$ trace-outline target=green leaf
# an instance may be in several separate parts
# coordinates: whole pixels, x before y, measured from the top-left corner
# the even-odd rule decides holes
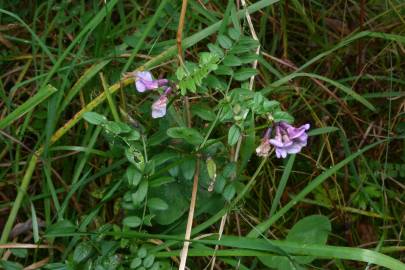
[[[15,256],[19,258],[23,258],[27,257],[28,253],[27,249],[21,248],[14,248],[10,249],[11,253]]]
[[[222,65],[220,65],[217,70],[216,69],[214,73],[218,75],[225,75],[232,76],[234,73],[233,69],[229,67]]]
[[[234,79],[238,81],[243,81],[248,79],[253,76],[257,74],[257,70],[252,68],[243,68],[234,73]]]
[[[237,44],[234,45],[230,51],[231,52],[236,54],[247,53],[252,53],[254,49],[255,51],[259,45],[258,41],[246,36],[242,36],[237,43]]]
[[[195,170],[196,163],[194,158],[185,158],[181,165],[180,164],[181,171],[183,175],[186,180],[190,180],[193,178]]]
[[[215,120],[216,116],[212,111],[212,109],[207,106],[205,106],[200,104],[196,104],[191,107],[191,111],[193,115],[196,115],[202,119],[211,122]]]
[[[177,70],[176,71],[176,76],[178,80],[181,80],[188,75],[187,71],[182,67],[184,66],[179,66]]]
[[[224,58],[222,63],[226,66],[231,67],[238,66],[242,65],[242,62],[239,57],[238,57],[234,55],[230,54],[231,55],[228,55]]]
[[[145,258],[147,256],[148,252],[146,248],[144,247],[142,247],[138,250],[137,255],[139,258]]]
[[[131,127],[126,124],[121,122],[111,121],[108,121],[104,122],[104,128],[108,131],[115,134],[119,134],[132,132],[133,130]]]
[[[255,92],[253,99],[253,108],[260,108],[262,105],[265,99],[265,97],[259,92]]]
[[[132,141],[136,141],[140,139],[140,133],[136,130],[132,130],[129,134],[125,136],[127,140]]]
[[[285,122],[292,123],[294,122],[294,118],[288,113],[283,111],[277,111],[272,114],[272,115],[275,122],[279,122],[283,121]]]
[[[289,232],[287,236],[286,240],[299,243],[312,244],[326,244],[328,236],[331,231],[331,225],[330,221],[327,216],[319,215],[312,215],[304,218],[298,221],[292,228]]]
[[[161,262],[157,261],[158,262],[154,262],[153,265],[148,269],[151,270],[156,270],[165,269],[169,269],[169,268],[168,264],[167,267],[163,267],[161,266]]]
[[[226,186],[223,192],[223,196],[227,201],[231,201],[234,196],[235,196],[236,190],[234,185],[231,184]]]
[[[168,204],[163,200],[159,198],[152,198],[147,201],[147,205],[150,209],[159,210],[164,210],[168,209]]]
[[[50,225],[48,229],[47,228],[47,233],[48,235],[57,234],[61,234],[72,233],[76,231],[76,227],[71,221],[67,220],[61,220],[54,224]]]
[[[204,139],[202,135],[196,130],[192,128],[182,127],[175,127],[167,130],[167,135],[172,138],[179,139],[183,139],[187,142],[191,144],[196,145],[201,144]]]
[[[146,268],[150,268],[154,262],[155,258],[156,257],[152,254],[149,255],[145,258],[143,262],[143,266]]]
[[[228,132],[228,144],[231,146],[235,145],[237,142],[241,134],[240,128],[238,126],[234,125],[232,125]]]
[[[253,62],[259,58],[257,54],[249,54],[247,55],[239,55],[240,61],[241,59],[242,64],[248,64]]]
[[[23,268],[24,267],[20,264],[15,262],[8,261],[1,259],[0,262],[0,268],[6,270],[22,270]]]
[[[222,58],[224,55],[224,53],[222,49],[218,46],[214,44],[210,43],[207,46],[210,51],[211,52],[217,55],[217,56]]]
[[[222,48],[226,49],[230,49],[231,48],[233,43],[231,39],[224,35],[221,35],[221,33],[218,37],[218,42]]]
[[[99,114],[95,112],[86,112],[83,116],[84,119],[88,122],[95,125],[99,125],[107,121],[107,118],[103,115]]]
[[[172,177],[168,176],[165,176],[161,177],[151,180],[149,185],[151,188],[158,187],[165,184],[171,183],[176,181],[176,179]]]
[[[135,205],[140,204],[145,198],[148,191],[148,181],[144,180],[140,183],[138,190],[134,193],[132,193],[132,197],[131,195],[132,200]]]
[[[224,188],[226,184],[226,178],[224,176],[220,175],[218,175],[216,180],[215,183],[214,189],[216,193],[221,193],[219,194],[223,193]]]
[[[232,22],[233,26],[237,32],[238,31],[240,34],[241,32],[240,17],[239,16],[235,6],[233,6],[230,11],[231,11],[231,17],[230,15]],[[245,11],[243,8],[241,11]]]
[[[269,100],[265,99],[263,103],[263,108],[266,112],[270,112],[274,110],[275,108],[279,107],[280,103],[277,101],[273,100]]]
[[[129,184],[133,186],[137,186],[141,180],[142,178],[142,173],[134,166],[129,166],[126,171],[126,177]]]
[[[236,41],[240,38],[241,34],[240,31],[239,31],[234,28],[229,28],[228,33],[228,34],[232,39]]]
[[[189,203],[188,199],[190,195],[187,193],[185,193],[184,185],[181,185],[175,182],[163,185],[158,188],[154,188],[150,190],[150,196],[160,198],[165,201],[170,203],[167,210],[158,210],[150,209],[151,213],[155,215],[154,219],[158,224],[163,225],[167,225],[171,224],[177,220],[187,211],[189,207]]]
[[[328,236],[331,231],[331,224],[329,220],[326,216],[318,215],[313,215],[304,218],[297,222],[289,232],[287,236],[286,240],[292,242],[306,244],[317,244],[322,245],[326,244]],[[259,257],[259,260],[267,266],[283,270],[291,269],[292,265],[292,261],[303,264],[307,264],[312,262],[317,257],[309,256],[294,256],[290,259],[283,256],[267,256],[263,257]]]
[[[199,53],[199,61],[200,67],[204,67],[204,66],[208,67],[209,70],[213,69],[217,69],[215,65],[211,65],[217,63],[219,59],[219,57],[217,54],[208,52],[201,52],[203,53]]]
[[[142,259],[137,257],[136,257],[131,261],[130,268],[133,269],[134,269],[138,267],[142,264]]]
[[[142,223],[142,222],[141,218],[140,218],[136,216],[130,216],[123,219],[123,224],[131,228],[135,228],[140,226]]]
[[[76,247],[73,254],[73,258],[74,262],[79,263],[80,263],[89,258],[93,250],[93,246],[89,242],[85,241],[87,242],[82,242],[76,246]]]

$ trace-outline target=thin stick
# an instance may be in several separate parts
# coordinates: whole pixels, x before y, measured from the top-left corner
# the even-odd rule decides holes
[[[179,270],[183,270],[185,269],[188,252],[189,247],[190,243],[188,240],[190,240],[192,228],[193,219],[195,207],[197,193],[199,177],[199,169],[200,171],[199,164],[199,160],[197,157],[196,166],[196,170],[195,170],[193,186],[191,199],[187,224],[185,236],[185,240],[183,246],[180,257],[180,263]]]
[[[28,266],[23,269],[26,270],[31,270],[40,269],[40,268],[48,263],[50,259],[50,257],[47,257],[43,259]]]
[[[183,54],[182,43],[182,36],[184,25],[185,16],[187,8],[188,0],[183,0],[182,2],[182,6],[179,21],[177,33],[176,37],[178,54],[178,58],[181,66],[184,66]],[[187,96],[185,96],[184,99],[184,103],[186,110],[186,119],[188,127],[191,127],[191,121],[190,108],[189,101]]]
[[[178,53],[178,57],[181,65],[184,65],[183,57],[182,44],[182,34],[184,26],[185,15],[186,13],[188,0],[183,0],[182,2],[182,6],[180,15],[177,33],[176,37],[177,43]]]
[[[247,20],[250,31],[253,39],[259,42],[259,40],[255,31],[250,15],[248,12],[245,0],[241,0],[241,2],[244,8],[246,13],[245,16]],[[253,88],[253,87],[255,75],[254,75],[250,77],[249,89],[252,90]],[[257,59],[253,62],[252,67],[255,69],[257,69],[258,59]],[[257,56],[258,55],[260,54],[260,42],[255,52]]]

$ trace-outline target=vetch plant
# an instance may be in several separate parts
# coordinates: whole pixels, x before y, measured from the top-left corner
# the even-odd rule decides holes
[[[289,154],[294,154],[300,152],[302,148],[307,145],[307,141],[308,137],[306,131],[309,130],[310,125],[306,124],[296,128],[289,124],[285,122],[276,123],[275,132],[275,137],[269,140],[270,144],[274,145],[276,149],[276,154],[277,158],[285,158]]]
[[[206,1],[101,1],[5,1],[1,8],[2,36],[1,70],[5,70],[0,79],[0,173],[2,181],[1,217],[3,221],[0,269],[95,269],[99,270],[216,269],[330,269],[375,268],[404,269],[403,260],[401,209],[394,203],[402,200],[400,180],[404,178],[402,92],[403,83],[399,48],[405,43],[397,16],[389,16],[397,5],[383,5],[377,1],[349,1],[349,8],[310,1],[259,0],[248,5],[244,1]],[[350,27],[340,21],[359,26],[359,31]],[[307,155],[295,155],[308,147]],[[368,22],[378,17],[378,25]],[[373,59],[370,66],[364,59]],[[308,148],[309,136],[314,139]],[[367,248],[357,248],[367,243]]]
[[[276,158],[286,158],[288,154],[295,154],[300,152],[302,148],[306,146],[308,138],[307,132],[311,126],[309,124],[305,124],[297,128],[291,125],[286,122],[275,123],[274,132],[274,138],[270,138],[271,133],[272,129],[268,128],[263,137],[260,145],[256,148],[256,152],[258,156],[267,157],[271,149],[271,145],[275,146]]]
[[[142,93],[146,91],[150,91],[157,90],[161,87],[164,91],[157,100],[153,103],[151,107],[152,111],[152,118],[160,118],[166,116],[166,109],[168,101],[168,95],[172,93],[172,87],[168,85],[170,80],[166,79],[153,79],[152,73],[149,71],[137,71],[129,73],[124,77],[133,77],[135,82],[135,87],[138,92]]]
[[[165,116],[166,114],[166,109],[168,101],[168,99],[167,95],[168,95],[171,93],[172,89],[171,87],[167,87],[164,92],[159,98],[159,99],[155,101],[152,105],[152,117],[155,118],[160,118]]]
[[[137,91],[142,93],[149,90],[155,90],[159,88],[160,87],[165,86],[170,82],[166,79],[159,79],[155,80],[152,75],[151,72],[147,71],[136,71],[130,74],[134,77],[135,82],[135,86],[137,90]]]

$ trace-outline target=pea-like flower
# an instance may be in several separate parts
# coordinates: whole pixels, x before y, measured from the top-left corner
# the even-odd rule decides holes
[[[135,85],[138,92],[144,92],[148,90],[155,90],[159,88],[168,84],[168,80],[166,79],[160,79],[154,80],[151,73],[148,71],[139,71],[134,73],[135,79]]]
[[[256,154],[261,157],[266,157],[268,156],[271,149],[271,146],[269,141],[271,130],[271,128],[268,128],[265,133],[261,141],[261,143],[256,149]]]
[[[158,100],[155,101],[152,105],[152,118],[160,118],[166,115],[166,109],[168,100],[167,96],[163,95],[161,95]]]
[[[171,93],[171,87],[166,87],[165,91],[164,92],[159,98],[159,99],[155,101],[152,105],[152,118],[160,118],[166,115],[166,111],[168,100],[167,95]]]
[[[308,136],[306,132],[310,127],[310,124],[305,124],[297,128],[285,122],[280,122],[276,124],[275,131],[275,137],[269,140],[269,143],[275,147],[276,151],[276,158],[285,158],[288,154],[292,154],[299,153],[303,147],[307,145]]]

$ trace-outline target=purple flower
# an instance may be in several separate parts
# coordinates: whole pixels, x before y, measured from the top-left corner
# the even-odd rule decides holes
[[[271,131],[271,128],[268,128],[263,137],[261,141],[261,143],[256,149],[256,154],[259,156],[263,157],[267,157],[269,154],[271,147],[269,140],[270,135]]]
[[[158,100],[155,101],[152,105],[152,118],[160,118],[164,116],[165,116],[168,99],[166,95],[164,94],[160,96]]]
[[[310,127],[310,124],[305,124],[297,128],[285,122],[281,122],[276,124],[275,131],[275,137],[269,140],[269,143],[275,147],[276,151],[276,158],[285,158],[289,154],[294,154],[300,152],[302,148],[307,145],[308,136],[306,132]]]
[[[135,72],[135,85],[138,92],[144,92],[147,90],[154,90],[159,88],[168,84],[168,80],[166,79],[162,79],[154,80],[151,73],[148,71],[138,71],[140,72]]]

